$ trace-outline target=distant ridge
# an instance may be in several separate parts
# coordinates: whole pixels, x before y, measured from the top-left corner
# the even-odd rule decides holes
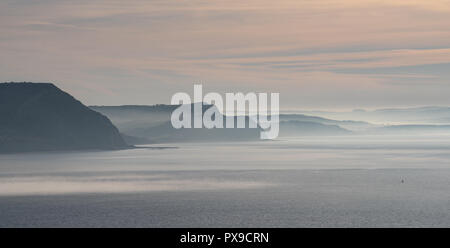
[[[181,105],[169,105],[159,104],[157,105],[133,105],[111,106],[90,106],[90,108],[107,116],[117,126],[121,133],[126,137],[133,136],[131,137],[147,140],[151,143],[184,142],[213,142],[236,141],[252,141],[259,140],[261,128],[242,128],[243,129],[233,128],[229,129],[225,128],[216,128],[210,129],[202,128],[198,129],[194,128],[188,128],[176,129],[172,127],[171,120],[171,115],[172,111]],[[202,104],[203,112],[210,108],[215,108],[215,106],[202,103],[192,103],[192,106],[198,104]],[[132,144],[139,144],[143,142],[132,142],[136,139],[126,139]],[[249,118],[245,116],[246,127],[248,127]],[[223,116],[225,124],[227,118],[236,118],[232,117]],[[193,107],[190,110],[193,111]]]
[[[67,150],[102,149],[120,149],[128,147],[116,128],[107,117],[87,107],[70,95],[61,90],[51,83],[11,82],[7,83],[0,83],[0,153],[39,151]]]
[[[129,105],[109,106],[98,105],[88,106],[92,109],[100,109],[104,111],[111,110],[130,110],[151,111],[172,111],[179,106],[177,105],[155,104],[157,105]]]
[[[137,112],[161,112],[170,113],[174,110],[180,106],[181,105],[179,105],[155,104],[157,105],[129,105],[107,106],[103,106],[97,105],[89,106],[89,108],[102,113],[113,113],[122,111]],[[210,105],[203,103],[202,106],[203,111],[204,111],[214,105]],[[193,106],[197,103],[193,103],[191,105]]]

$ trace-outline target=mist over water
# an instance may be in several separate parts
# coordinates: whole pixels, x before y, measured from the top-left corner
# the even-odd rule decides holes
[[[10,154],[0,156],[0,226],[119,226],[180,227],[246,227],[387,226],[448,226],[450,222],[448,193],[450,189],[450,136],[385,136],[356,136],[297,138],[273,141],[222,143],[188,143],[167,145],[174,149],[152,149],[146,146],[136,149],[118,151]]]

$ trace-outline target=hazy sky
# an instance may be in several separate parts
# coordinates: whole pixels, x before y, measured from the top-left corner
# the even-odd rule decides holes
[[[239,0],[134,1],[92,0],[63,1],[57,0],[1,0],[0,5],[0,81],[29,81],[52,82],[87,104],[112,105],[169,103],[173,93],[181,91],[192,92],[194,83],[203,83],[205,91],[232,92],[280,92],[281,107],[302,109],[383,107],[390,106],[450,105],[450,1],[437,0],[387,1],[348,0],[344,1],[322,0],[261,0],[257,1]]]

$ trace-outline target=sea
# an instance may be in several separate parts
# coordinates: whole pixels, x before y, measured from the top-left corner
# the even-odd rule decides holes
[[[450,227],[450,135],[422,136],[350,136],[300,137],[270,141],[211,143],[178,143],[143,145],[134,149],[111,151],[55,152],[12,154],[0,154],[0,227]]]

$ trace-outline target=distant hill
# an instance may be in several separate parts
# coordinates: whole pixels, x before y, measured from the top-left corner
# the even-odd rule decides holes
[[[353,133],[346,129],[340,127],[336,125],[329,125],[316,122],[308,121],[288,120],[290,121],[280,121],[280,137],[293,136],[326,136],[343,135],[347,135]]]
[[[395,108],[371,110],[365,110],[359,109],[349,112],[334,112],[312,111],[305,111],[301,113],[315,115],[319,115],[327,118],[336,119],[342,119],[359,120],[374,123],[388,125],[422,124],[427,125],[437,124],[440,125],[450,125],[450,107],[428,106],[424,107],[406,108]]]
[[[450,108],[446,107],[428,106],[429,107],[405,108],[380,109],[373,111],[372,115],[380,116],[380,118],[401,122],[419,123],[450,124]]]
[[[134,133],[134,130],[143,128],[147,128],[159,125],[171,120],[171,113],[180,105],[171,105],[159,104],[157,105],[133,105],[111,106],[90,106],[90,108],[108,117],[119,129],[123,133],[129,135],[130,133]],[[203,105],[203,111],[211,107],[213,105]]]
[[[296,121],[301,122],[318,123],[323,125],[332,126],[337,126],[344,129],[352,131],[362,131],[371,128],[375,126],[367,122],[362,121],[344,120],[337,120],[329,119],[317,116],[313,116],[300,114],[280,114],[280,121]],[[318,125],[317,129],[323,128]]]
[[[242,141],[259,140],[261,128],[245,128],[240,129],[236,128],[230,129],[224,128],[220,129],[216,128],[210,129],[203,128],[199,129],[191,128],[185,128],[177,129],[173,128],[170,120],[172,111],[180,106],[178,105],[155,105],[151,106],[131,105],[123,106],[91,106],[92,109],[108,116],[111,120],[126,137],[131,136],[146,140],[152,143],[179,142],[212,142],[235,141]],[[202,108],[203,112],[210,108],[216,106],[203,104]],[[235,118],[223,116],[225,124],[227,118]],[[246,116],[246,127],[250,120]],[[135,139],[127,139],[127,141],[133,142]],[[143,142],[142,142],[132,144],[139,144]]]
[[[450,125],[389,125],[391,126],[386,126],[374,129],[369,131],[369,133],[382,134],[386,134],[390,135],[395,134],[422,135],[433,134],[450,134]]]
[[[170,122],[170,116],[172,112],[179,105],[155,105],[151,106],[133,105],[126,105],[124,106],[91,106],[92,109],[106,115],[119,129],[124,134],[128,136],[141,137],[154,142],[211,141],[228,141],[255,140],[259,139],[260,129],[197,129],[173,129]],[[310,116],[299,114],[280,114],[280,136],[307,136],[340,135],[351,134],[355,131],[363,130],[373,127],[370,123],[357,121],[338,121],[314,116]],[[210,105],[203,105],[203,111],[216,106]],[[250,121],[246,116],[246,124]],[[233,117],[223,117],[226,118],[235,118]]]
[[[0,152],[16,152],[89,149],[121,149],[127,146],[117,129],[107,117],[88,108],[71,96],[50,83],[0,83]]]

